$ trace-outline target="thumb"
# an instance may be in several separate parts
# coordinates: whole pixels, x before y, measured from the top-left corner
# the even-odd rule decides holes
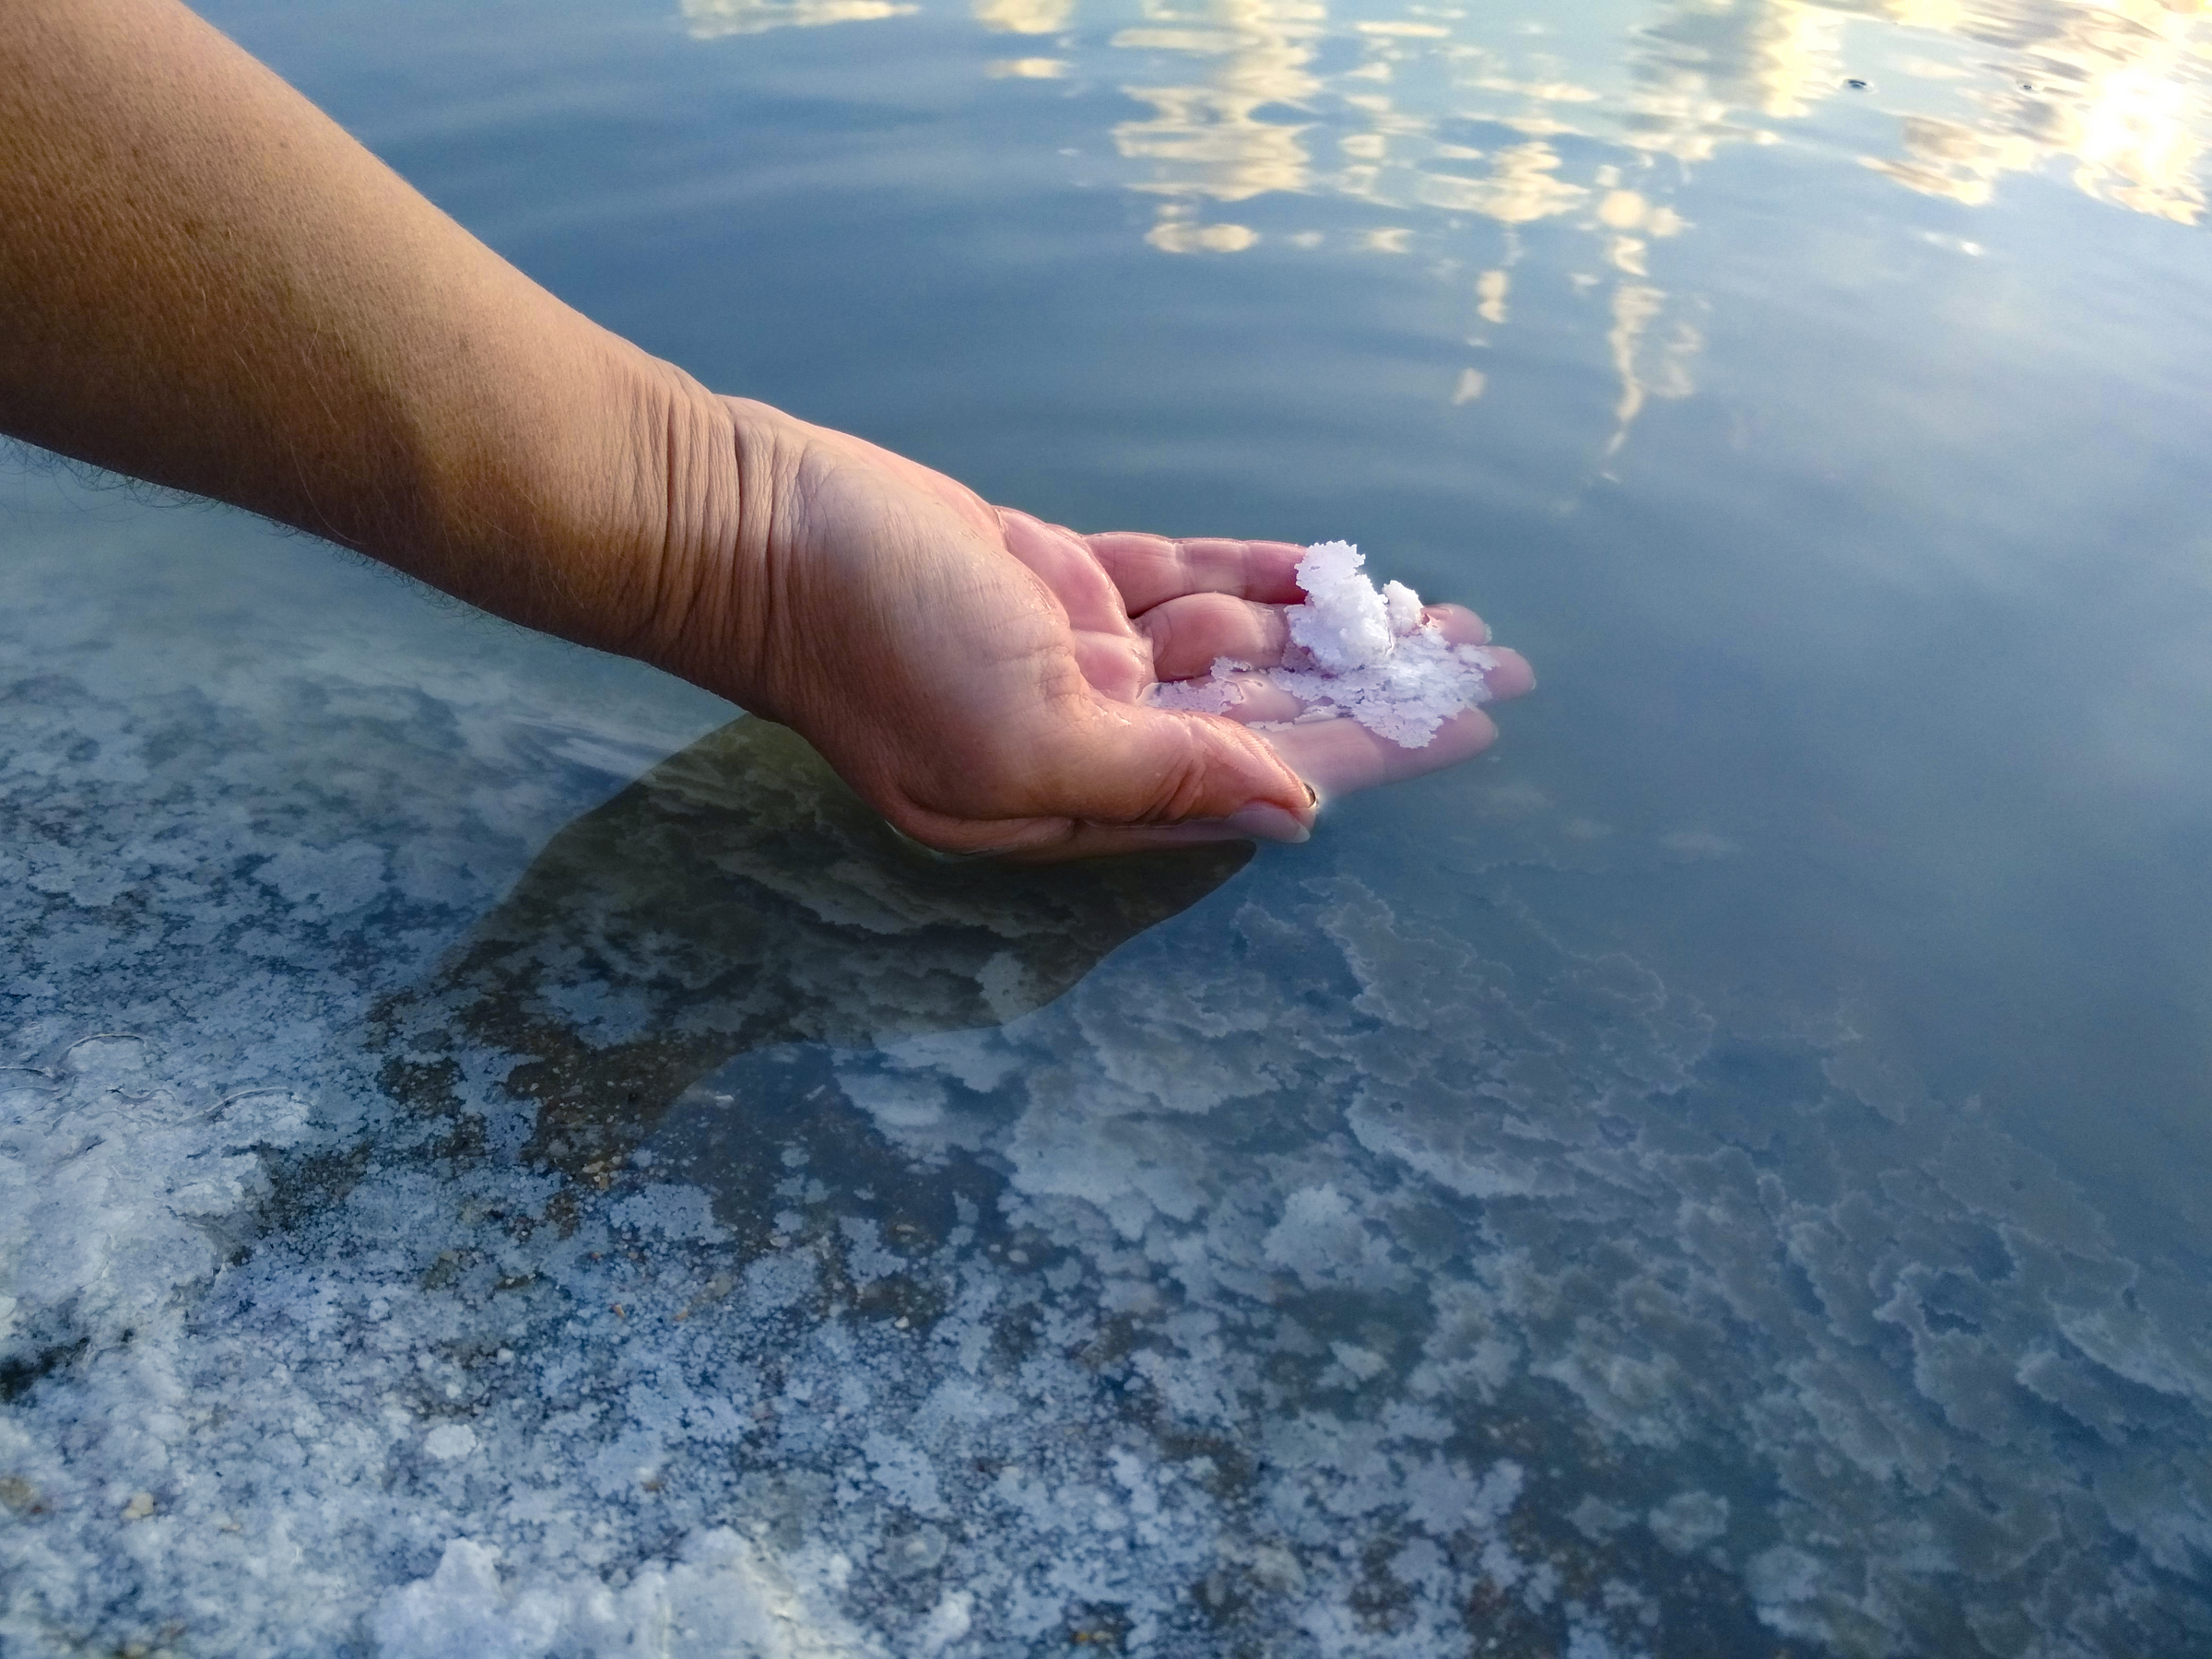
[[[1063,770],[1073,816],[1105,824],[1159,825],[1226,818],[1260,805],[1301,821],[1311,818],[1313,793],[1259,734],[1222,715],[1168,710],[1097,699],[1086,745]]]
[[[1298,842],[1306,840],[1318,805],[1313,793],[1260,735],[1224,717],[1118,702],[1093,695],[1084,714],[1064,724],[1051,759],[1036,777],[1035,818],[999,825],[992,851],[1031,858],[1083,857],[1177,843],[1250,838]]]

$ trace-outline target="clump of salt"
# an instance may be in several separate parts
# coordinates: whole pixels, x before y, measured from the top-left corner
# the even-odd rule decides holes
[[[1379,591],[1363,572],[1364,559],[1353,545],[1339,541],[1313,544],[1299,562],[1298,580],[1306,600],[1286,611],[1290,641],[1282,665],[1259,672],[1229,657],[1216,660],[1208,677],[1154,687],[1152,700],[1160,707],[1221,713],[1244,700],[1244,685],[1255,681],[1295,696],[1308,706],[1294,724],[1348,717],[1405,748],[1426,747],[1441,724],[1461,710],[1491,700],[1486,675],[1498,665],[1496,655],[1480,646],[1454,644],[1424,618],[1420,598],[1408,585],[1392,580]]]
[[[1319,669],[1333,675],[1344,675],[1377,665],[1393,655],[1396,634],[1390,602],[1362,572],[1363,558],[1351,544],[1339,541],[1313,545],[1300,561],[1298,576],[1306,602],[1287,611],[1291,641],[1310,653]],[[1402,583],[1390,585],[1412,600],[1413,621],[1419,622],[1419,601]]]

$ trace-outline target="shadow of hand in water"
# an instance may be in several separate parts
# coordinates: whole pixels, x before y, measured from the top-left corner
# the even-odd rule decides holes
[[[508,895],[442,960],[428,982],[382,1005],[371,1041],[387,1056],[381,1080],[394,1095],[423,1111],[452,1110],[462,1051],[513,1055],[503,1087],[539,1108],[527,1158],[602,1185],[692,1083],[745,1054],[797,1043],[855,1050],[921,1034],[997,1026],[1061,996],[1115,947],[1214,892],[1253,856],[1241,841],[1045,868],[946,859],[904,841],[853,794],[797,735],[767,721],[742,719],[708,735],[556,835]]]

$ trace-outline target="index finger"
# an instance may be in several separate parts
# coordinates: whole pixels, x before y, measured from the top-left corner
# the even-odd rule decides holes
[[[1111,532],[1084,538],[1119,592],[1132,618],[1167,601],[1200,593],[1223,594],[1263,604],[1288,605],[1300,603],[1305,596],[1296,579],[1296,568],[1306,548],[1292,544],[1213,537],[1174,538],[1133,532]]]

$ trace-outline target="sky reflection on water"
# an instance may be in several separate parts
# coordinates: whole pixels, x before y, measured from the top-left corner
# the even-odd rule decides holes
[[[1609,345],[1620,382],[1614,450],[1648,398],[1691,392],[1701,334],[1650,280],[1650,246],[1691,228],[1675,200],[1694,194],[1694,169],[1733,145],[1838,141],[1837,125],[1865,134],[1869,122],[1823,106],[1863,100],[1877,116],[1857,161],[1912,191],[1970,206],[1986,205],[2006,175],[2061,173],[2089,197],[2193,227],[2204,213],[2205,69],[2212,45],[2195,0],[2133,0],[2119,6],[1944,0],[1768,0],[1583,8],[1572,21],[1514,21],[1439,6],[1330,9],[1313,0],[1228,0],[1190,7],[1144,0],[1141,22],[1112,29],[1101,51],[1078,32],[1059,44],[1083,54],[994,60],[987,74],[1031,79],[1122,76],[1132,58],[1147,68],[1119,89],[1151,114],[1113,125],[1116,153],[1148,166],[1125,187],[1159,199],[1146,241],[1166,253],[1242,253],[1269,234],[1302,248],[1330,240],[1319,228],[1263,231],[1228,213],[1265,194],[1339,195],[1415,221],[1353,231],[1354,245],[1382,253],[1452,258],[1459,215],[1512,227],[1564,218],[1594,241],[1585,280],[1609,288]],[[698,38],[897,16],[913,8],[866,0],[787,6],[770,0],[685,0],[686,25]],[[974,18],[988,30],[1047,38],[1088,23],[1074,0],[973,0]],[[1508,239],[1505,261],[1476,275],[1474,317],[1492,327],[1505,324],[1517,241]],[[1582,183],[1562,175],[1561,138],[1585,139],[1627,152]],[[1471,365],[1453,387],[1455,403],[1479,397],[1488,377]]]
[[[218,14],[459,216],[584,309],[710,377],[919,453],[999,497],[1076,522],[1359,538],[1383,571],[1483,606],[1546,677],[1479,766],[1344,805],[1308,848],[1059,883],[915,867],[789,742],[683,687],[447,612],[225,514],[168,514],[9,482],[0,904],[20,957],[0,1077],[0,1631],[37,1652],[612,1653],[1345,1655],[2183,1655],[2212,1646],[2212,1263],[2206,1246],[2212,836],[2212,543],[2201,518],[2203,20],[2183,6],[1708,4],[1513,9],[763,0],[458,6],[236,6]]]

